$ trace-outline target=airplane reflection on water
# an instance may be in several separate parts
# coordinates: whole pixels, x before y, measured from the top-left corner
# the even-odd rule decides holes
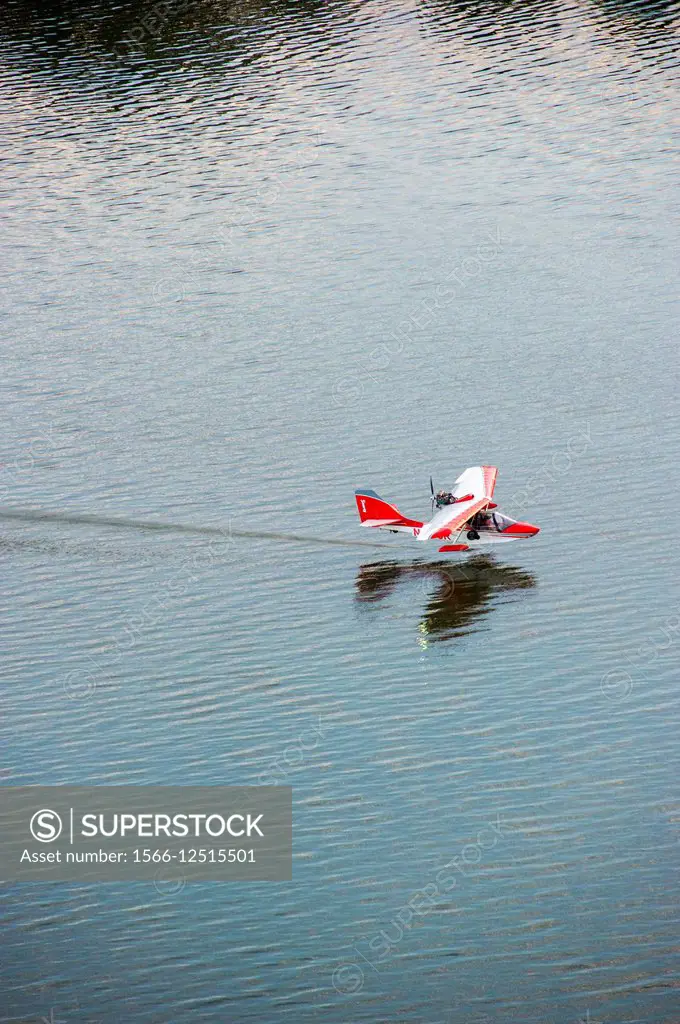
[[[400,582],[417,580],[428,587],[423,617],[419,625],[419,643],[425,648],[429,641],[445,641],[465,636],[473,631],[475,620],[489,613],[495,605],[494,599],[506,592],[533,588],[536,584],[536,576],[524,570],[498,563],[491,556],[481,555],[463,563],[454,565],[444,562],[412,562],[382,561],[362,564],[355,580],[357,602],[376,603],[385,599]],[[428,584],[435,588],[431,593]]]

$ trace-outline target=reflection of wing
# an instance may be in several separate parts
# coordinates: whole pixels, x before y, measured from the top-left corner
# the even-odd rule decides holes
[[[493,495],[498,471],[496,466],[479,466],[466,469],[456,481],[456,485],[453,492],[454,496],[459,497],[471,493],[477,500],[484,497],[491,499]]]
[[[478,512],[488,507],[490,503],[488,497],[478,498],[473,498],[446,506],[436,513],[430,522],[424,525],[417,536],[418,541],[425,541],[433,538],[444,539],[461,531],[467,521]]]
[[[468,635],[480,628],[487,614],[491,612],[504,596],[534,587],[536,583],[535,577],[511,566],[497,564],[489,556],[477,555],[469,559],[464,566],[452,562],[412,563],[389,561],[362,565],[355,581],[357,601],[374,607],[388,598],[396,586],[412,586],[414,594],[428,593],[418,629],[420,646],[430,641],[448,641]]]

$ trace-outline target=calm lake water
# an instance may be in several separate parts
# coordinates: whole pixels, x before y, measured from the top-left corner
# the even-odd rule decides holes
[[[293,882],[188,885],[175,894],[144,883],[6,886],[2,1021],[119,1024],[381,1022],[412,1024],[676,1024],[680,1021],[678,715],[679,557],[671,526],[678,499],[677,303],[678,4],[606,0],[572,3],[417,0],[296,2],[4,3],[0,15],[4,340],[0,491],[6,784],[292,784],[294,808]],[[541,525],[541,535],[492,557],[446,558],[400,537],[378,537],[374,547],[291,541],[288,536],[372,542],[357,524],[353,488],[368,485],[415,517],[429,512],[429,474],[441,488],[478,462],[500,466],[496,497],[506,513]],[[145,517],[188,527],[160,534],[133,525]],[[231,529],[224,540],[191,527]]]

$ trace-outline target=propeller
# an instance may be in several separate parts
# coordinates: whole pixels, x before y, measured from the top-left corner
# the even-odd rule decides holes
[[[432,475],[430,478],[431,500],[432,511],[434,511],[435,499],[435,494]]]

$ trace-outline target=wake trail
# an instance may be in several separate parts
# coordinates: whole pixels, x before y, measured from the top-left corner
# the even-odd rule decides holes
[[[187,524],[94,515],[83,513],[67,513],[14,508],[0,508],[0,520],[10,520],[37,523],[51,523],[71,525],[86,525],[146,531],[169,532],[200,535],[217,536],[227,541],[231,538],[265,539],[286,542],[353,547],[388,548],[389,544],[371,541],[347,540],[306,535],[237,529],[230,525],[225,528]]]

